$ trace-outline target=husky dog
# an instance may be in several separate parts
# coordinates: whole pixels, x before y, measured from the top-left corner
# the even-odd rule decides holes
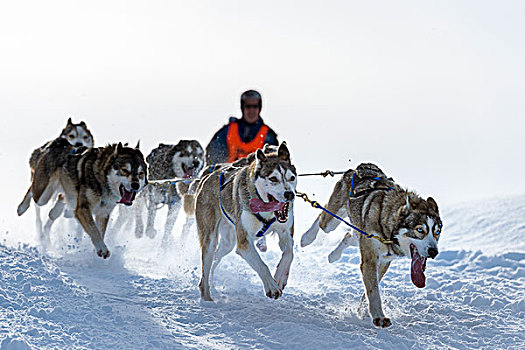
[[[425,287],[425,277],[424,273],[427,258],[435,258],[438,253],[438,241],[441,233],[442,225],[437,204],[432,197],[424,199],[413,192],[403,189],[394,183],[391,178],[387,178],[379,168],[372,164],[361,164],[354,170],[347,171],[336,185],[327,205],[327,209],[341,217],[349,217],[352,223],[365,232],[380,238],[386,242],[376,239],[368,238],[363,234],[355,233],[360,248],[362,276],[366,292],[361,299],[360,309],[363,310],[367,296],[369,312],[373,319],[373,325],[380,327],[389,327],[393,323],[383,313],[379,290],[379,284],[393,260],[398,257],[411,257],[411,280],[419,288]],[[319,228],[328,233],[334,230],[341,222],[323,211],[318,217],[308,231],[302,236],[301,246],[306,246],[315,240]],[[337,248],[330,255],[330,262],[337,260],[345,248],[352,244],[352,233],[348,232]]]
[[[162,143],[156,148],[146,157],[149,167],[149,180],[166,180],[175,178],[182,179],[188,179],[188,183],[192,179],[198,176],[204,164],[204,150],[198,141],[194,140],[181,140],[175,145],[167,145]],[[168,205],[168,213],[165,225],[165,230],[163,240],[167,240],[171,233],[181,207],[181,196],[180,192],[186,192],[187,188],[184,182],[174,183],[168,181],[165,183],[151,183],[140,196],[135,215],[136,222],[135,231],[136,238],[142,237],[144,233],[144,227],[142,219],[143,206],[147,206],[147,222],[145,231],[148,236],[152,238],[156,236],[156,231],[154,226],[157,209],[164,205]],[[118,229],[123,223],[122,219],[127,217],[122,209],[119,213],[119,219],[115,225]]]
[[[247,166],[255,160],[256,153],[254,152],[244,157],[239,159],[232,163],[220,163],[209,165],[202,171],[201,177],[193,180],[190,184],[180,183],[178,185],[179,192],[183,197],[183,206],[185,207],[184,211],[186,212],[186,221],[183,227],[183,234],[185,235],[193,224],[195,219],[193,214],[194,198],[193,193],[194,195],[200,182],[200,179],[213,172],[222,169],[230,167],[238,167],[236,168]],[[265,235],[257,240],[256,245],[260,251],[265,252],[267,249]],[[263,148],[263,153],[268,154],[277,152],[279,146],[265,144]],[[267,232],[270,233],[271,229]],[[189,194],[189,196],[185,195]]]
[[[293,256],[293,202],[295,197],[297,180],[296,168],[291,163],[289,150],[283,142],[277,152],[266,155],[262,150],[257,150],[251,163],[240,167],[232,166],[215,171],[202,178],[196,191],[194,208],[202,256],[202,277],[199,285],[202,299],[211,302],[210,287],[210,277],[222,258],[233,250],[236,244],[238,254],[257,272],[263,283],[265,293],[268,297],[276,299],[282,295],[282,291],[286,285]],[[279,235],[279,244],[283,253],[273,278],[254,246],[254,241],[265,234],[270,228]]]
[[[141,191],[147,183],[147,167],[142,154],[138,149],[124,147],[121,143],[97,148],[79,148],[77,152],[65,139],[59,138],[50,143],[41,155],[35,169],[32,184],[33,199],[38,206],[45,205],[56,191],[60,190],[64,196],[61,202],[62,209],[65,204],[74,211],[75,216],[94,244],[97,255],[103,258],[109,257],[110,253],[104,242],[104,238],[109,218],[114,207],[119,203],[131,206],[137,193]]]
[[[75,125],[70,118],[69,118],[65,127],[61,132],[57,139],[62,139],[67,140],[67,142],[75,148],[82,147],[92,148],[94,144],[93,136],[83,121]],[[51,145],[53,141],[49,141],[44,145],[34,150],[31,155],[29,162],[31,173],[31,181],[32,181],[35,169],[39,160],[47,148]],[[30,186],[23,200],[17,208],[17,212],[19,216],[25,213],[25,211],[29,208],[33,194]],[[42,224],[40,214],[40,210],[38,206],[35,205],[37,229],[40,234],[42,234]],[[51,228],[49,220],[46,226],[46,231]],[[56,211],[55,206],[50,212]]]

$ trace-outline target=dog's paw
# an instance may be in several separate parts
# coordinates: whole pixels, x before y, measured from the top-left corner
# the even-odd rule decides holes
[[[342,252],[336,249],[329,254],[328,259],[329,263],[333,263],[337,261],[341,258]]]
[[[108,258],[110,255],[110,253],[108,249],[106,248],[102,249],[99,249],[97,252],[97,254],[98,256],[103,258],[104,259]]]
[[[266,252],[267,250],[266,240],[263,238],[261,238],[258,242],[257,240],[256,247],[262,252]]]
[[[281,295],[282,297],[282,290],[278,285],[276,281],[272,279],[271,283],[269,284],[271,285],[266,288],[265,287],[266,296],[272,299],[273,299],[277,300]]]
[[[281,290],[285,290],[284,289],[287,284],[288,277],[289,273],[276,273],[275,277],[274,277],[277,283],[277,284]]]
[[[146,234],[148,237],[153,239],[157,235],[157,231],[156,229],[152,227],[153,228],[146,229]]]
[[[135,237],[138,239],[142,238],[144,234],[144,230],[143,226],[142,228],[137,227],[135,230]]]
[[[315,230],[308,230],[301,238],[301,247],[305,247],[313,243],[317,236],[317,231]]]
[[[374,318],[373,320],[373,324],[377,327],[386,328],[391,326],[392,324],[390,318],[382,317],[384,318]]]

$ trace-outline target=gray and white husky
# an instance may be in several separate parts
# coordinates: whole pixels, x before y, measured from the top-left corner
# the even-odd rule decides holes
[[[431,196],[425,200],[413,192],[402,188],[389,178],[374,164],[365,163],[360,165],[355,170],[348,170],[337,183],[326,207],[330,211],[344,218],[348,217],[354,225],[368,234],[371,234],[381,239],[367,238],[364,234],[348,232],[338,246],[329,256],[329,262],[338,261],[343,250],[354,243],[359,246],[361,255],[361,271],[366,293],[362,297],[359,309],[364,310],[368,298],[368,309],[374,325],[382,328],[391,326],[391,319],[384,316],[379,290],[379,284],[394,259],[400,257],[408,257],[412,258],[411,269],[411,280],[419,289],[425,286],[425,271],[427,258],[435,258],[438,253],[438,242],[441,234],[442,224],[437,203]],[[314,241],[320,228],[327,233],[333,231],[341,222],[323,211],[301,239],[301,246],[307,246]]]
[[[135,234],[137,238],[142,237],[145,232],[148,237],[154,238],[157,232],[154,226],[157,209],[167,204],[168,210],[164,232],[163,241],[167,240],[171,233],[182,204],[182,193],[188,190],[183,182],[171,182],[167,181],[163,183],[150,183],[139,197],[136,204],[134,215],[126,215],[126,209],[119,210],[119,217],[114,226],[118,231],[128,218],[135,218]],[[160,144],[145,158],[148,163],[149,180],[154,180],[185,179],[190,181],[198,176],[204,164],[204,150],[197,140],[180,140],[176,145]],[[142,211],[147,207],[147,220],[145,229],[142,218]]]
[[[66,125],[57,138],[65,140],[74,148],[72,152],[77,148],[82,147],[92,148],[94,145],[94,141],[93,136],[84,121],[77,124],[73,123],[71,118],[69,118]],[[36,167],[43,154],[53,141],[50,141],[33,151],[30,157],[29,163],[31,171],[31,181],[33,181],[34,173]],[[44,233],[48,233],[51,227],[53,220],[48,220],[43,231],[39,205],[35,206],[37,231],[41,237]],[[17,213],[19,216],[25,213],[30,205],[33,194],[31,185],[17,209]],[[54,206],[49,213],[53,216],[57,211],[58,208]],[[56,197],[56,193],[51,197]]]
[[[195,214],[201,249],[202,265],[202,277],[199,285],[202,299],[211,301],[210,288],[210,277],[222,258],[236,248],[237,253],[256,271],[263,283],[265,293],[268,297],[276,299],[280,297],[287,282],[293,257],[293,203],[296,192],[297,177],[296,170],[290,159],[290,154],[285,143],[281,143],[276,153],[266,154],[261,150],[257,150],[250,163],[241,167],[232,166],[214,171],[201,179],[195,195],[188,195],[193,198],[194,207],[190,206],[186,198],[184,207],[188,214]],[[283,253],[273,277],[268,267],[262,260],[254,246],[254,241],[263,236],[270,229],[279,235],[279,245]]]
[[[138,149],[124,147],[121,143],[98,148],[81,148],[74,152],[75,148],[64,139],[55,139],[43,152],[34,170],[32,185],[32,195],[36,205],[41,206],[47,204],[55,192],[60,191],[63,195],[56,204],[63,208],[66,204],[74,212],[74,216],[91,239],[95,247],[97,255],[103,258],[109,257],[109,251],[104,242],[105,233],[111,212],[118,203],[131,206],[137,193],[141,191],[147,183],[147,167],[142,154]]]

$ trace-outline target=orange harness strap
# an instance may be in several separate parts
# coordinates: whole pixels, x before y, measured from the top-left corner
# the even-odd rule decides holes
[[[247,143],[242,142],[239,133],[238,128],[238,124],[232,121],[229,125],[228,136],[227,134],[228,157],[228,162],[233,162],[248,155],[249,154],[256,151],[258,149],[262,149],[269,129],[268,126],[264,125],[260,128],[259,132],[253,140]]]

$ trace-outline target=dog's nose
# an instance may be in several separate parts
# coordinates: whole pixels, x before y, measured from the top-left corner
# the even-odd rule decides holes
[[[285,199],[290,201],[294,199],[294,197],[295,197],[293,192],[291,191],[288,191],[284,192],[284,195]]]
[[[428,249],[428,256],[433,259],[438,255],[438,250],[436,248],[432,247]]]
[[[131,185],[132,189],[136,191],[140,188],[140,184],[137,182],[133,182]]]
[[[84,145],[80,142],[76,142],[78,143],[75,143],[74,147],[75,146],[76,147],[80,147]]]

